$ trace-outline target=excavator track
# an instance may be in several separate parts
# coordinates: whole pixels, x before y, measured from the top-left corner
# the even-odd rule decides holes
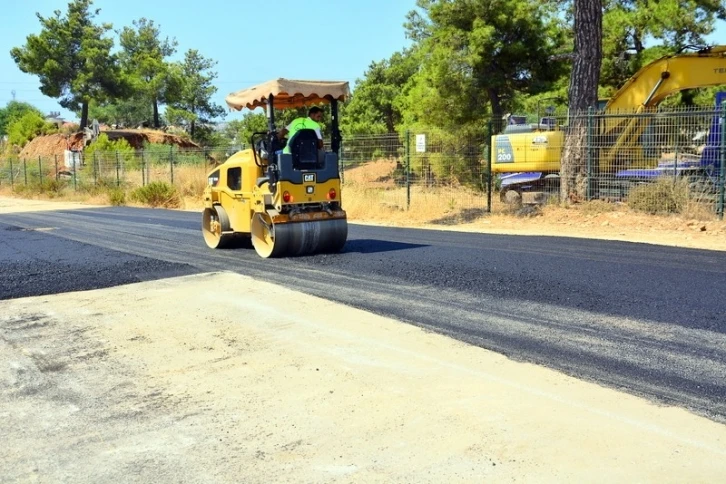
[[[265,213],[258,213],[253,218],[251,226],[252,243],[258,255],[264,258],[294,256],[322,253],[330,253],[339,252],[346,243],[348,230],[346,218],[316,221],[273,223],[269,215]]]

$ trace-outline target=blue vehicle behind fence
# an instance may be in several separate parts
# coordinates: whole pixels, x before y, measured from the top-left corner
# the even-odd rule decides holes
[[[662,161],[658,163],[657,167],[645,169],[633,169],[623,170],[616,173],[616,178],[634,181],[649,181],[662,176],[677,176],[702,177],[704,182],[714,187],[718,185],[721,168],[721,154],[720,156],[723,125],[723,106],[726,99],[726,92],[717,92],[715,105],[716,109],[711,122],[705,147],[699,159],[681,158],[676,157],[672,160]]]

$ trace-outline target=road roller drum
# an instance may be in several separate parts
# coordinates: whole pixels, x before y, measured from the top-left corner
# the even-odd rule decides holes
[[[262,214],[256,214],[252,222],[252,244],[259,255],[264,258],[273,257],[309,255],[309,254],[339,252],[345,244],[347,237],[347,219],[336,219],[321,221],[313,221],[276,224],[270,221],[270,218]]]

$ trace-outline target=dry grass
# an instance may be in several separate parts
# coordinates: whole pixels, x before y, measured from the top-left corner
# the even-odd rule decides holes
[[[175,169],[174,178],[174,184],[177,188],[180,194],[184,197],[200,198],[206,186],[207,182],[206,174],[207,172],[207,167],[202,168],[194,166],[188,166]]]
[[[689,200],[685,205],[681,213],[682,218],[703,221],[710,221],[715,220],[716,217],[711,206],[711,204],[696,200]]]
[[[346,187],[376,188],[383,189],[394,188],[395,184],[392,175],[396,167],[396,160],[392,159],[383,159],[370,162],[350,168],[344,168],[342,171],[342,178]]]
[[[535,208],[526,206],[515,210],[500,202],[498,194],[492,194],[492,213],[486,213],[486,195],[459,187],[440,187],[429,189],[419,186],[411,187],[410,206],[407,210],[407,189],[397,187],[393,181],[382,187],[381,182],[386,179],[396,167],[389,159],[360,165],[346,171],[343,192],[343,203],[351,221],[398,226],[411,226],[442,229],[452,225],[454,229],[477,232],[585,237],[589,238],[623,240],[722,250],[726,250],[726,221],[718,221],[711,207],[692,198],[681,207],[681,213],[653,215],[634,211],[623,202],[593,201],[568,205],[548,204]]]
[[[351,222],[461,230],[477,232],[567,236],[625,240],[721,250],[726,250],[726,222],[717,220],[710,206],[690,198],[679,214],[664,214],[654,215],[636,212],[621,202],[595,201],[564,206],[549,204],[534,209],[530,207],[515,211],[499,201],[498,193],[492,195],[492,213],[486,212],[486,195],[463,187],[443,186],[428,188],[418,185],[410,186],[410,206],[406,188],[397,186],[391,176],[396,167],[395,160],[380,160],[345,169],[342,193],[343,204]],[[174,184],[181,197],[180,208],[195,211],[202,210],[201,196],[206,183],[207,166],[176,166],[174,170]],[[111,204],[111,198],[119,199],[114,180],[110,186],[75,192],[72,185],[55,195],[53,199],[98,204]],[[121,186],[130,205],[142,206],[131,201],[129,195],[134,188],[141,186],[141,181],[170,181],[169,169],[159,168],[143,178],[140,172],[125,172]],[[23,198],[48,199],[50,195],[23,189]],[[0,195],[14,195],[6,183],[0,186]]]
[[[469,223],[486,215],[486,195],[461,186],[441,186],[429,187],[413,184],[410,189],[396,184],[393,175],[397,162],[392,159],[383,159],[361,164],[343,171],[343,204],[351,219],[406,225],[455,225],[461,223]]]
[[[652,214],[667,213],[682,213],[688,203],[689,197],[689,188],[687,180],[681,179],[674,182],[672,179],[661,178],[654,183],[649,183],[637,186],[631,189],[628,198],[628,204],[632,209]]]
[[[471,222],[486,215],[486,195],[464,188],[438,188],[430,189],[418,186],[411,187],[409,197],[405,187],[400,188],[378,189],[345,184],[343,188],[343,204],[351,219],[415,224],[416,225],[427,224],[450,225]]]
[[[207,183],[207,174],[211,167],[206,165],[201,166],[184,166],[175,168],[174,175],[174,184],[178,191],[180,204],[180,208],[189,210],[196,209],[200,210],[203,208],[202,195]]]
[[[0,185],[0,194],[7,196],[21,195],[25,198],[42,200],[46,200],[51,198],[66,201],[94,204],[119,204],[112,202],[124,199],[127,205],[138,206],[146,206],[140,202],[134,202],[131,194],[145,182],[147,186],[151,183],[158,182],[169,183],[171,179],[171,172],[169,167],[155,167],[142,174],[141,170],[127,170],[121,174],[118,187],[115,172],[109,174],[107,179],[98,178],[96,185],[78,182],[75,187],[72,181],[68,181],[62,190],[51,192],[42,192],[36,187],[37,183],[31,184],[26,188],[23,184],[16,182],[13,190],[7,182]],[[206,182],[207,166],[176,166],[174,170],[174,185],[179,195],[178,205],[182,208],[186,208],[187,203],[192,207],[202,207],[201,198]],[[47,175],[46,180],[54,180],[53,176]],[[120,192],[124,193],[124,197],[120,197]]]

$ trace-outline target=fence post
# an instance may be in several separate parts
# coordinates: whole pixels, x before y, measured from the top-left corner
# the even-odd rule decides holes
[[[142,183],[142,187],[146,185],[146,172],[145,174],[146,168],[145,151],[142,147],[141,152],[141,169]]]
[[[27,172],[27,161],[24,157],[23,162],[24,179],[24,183],[27,188],[28,183]]]
[[[202,172],[203,174],[206,170],[207,166],[207,148],[208,147],[204,146],[202,148]]]
[[[14,180],[13,165],[12,158],[9,159],[10,167],[10,178],[11,190],[14,190]]]
[[[491,151],[492,149],[493,125],[492,119],[490,118],[487,124],[487,140],[485,144],[487,151],[485,157],[487,164],[487,212],[491,214],[492,206],[492,192],[493,186],[492,163]]]
[[[721,114],[720,144],[719,181],[719,192],[718,215],[719,220],[723,220],[724,216],[724,206],[726,187],[726,172],[725,174],[726,166],[726,101],[720,106],[722,107]]]
[[[98,182],[98,174],[97,170],[98,170],[97,166],[98,162],[97,157],[97,153],[95,150],[92,157],[93,173],[94,186],[97,186]]]
[[[173,158],[173,145],[170,145],[170,182],[172,186],[174,183],[174,177]]]
[[[592,137],[593,121],[593,106],[588,107],[587,120],[586,145],[587,155],[586,153],[587,161],[587,176],[586,199],[589,202],[592,198],[593,173],[592,166],[592,145],[593,141]]]
[[[73,179],[74,191],[77,191],[77,167],[79,163],[77,163],[75,158],[74,156],[72,161],[73,171]]]
[[[677,179],[677,173],[679,150],[679,139],[680,123],[680,119],[679,112],[674,113],[676,117],[675,136],[674,163],[673,172],[674,170],[673,177],[673,182],[675,186]]]
[[[407,210],[410,209],[410,131],[406,129],[406,133],[405,156],[406,160],[405,167],[406,165],[405,174],[406,183],[407,205]]]
[[[119,152],[120,151],[116,150],[116,177],[117,187],[120,186],[120,161]]]
[[[58,161],[58,156],[56,153],[54,156],[55,175],[56,180],[60,179],[59,178]]]
[[[39,168],[39,185],[43,186],[42,185],[42,159],[41,155],[38,156]]]
[[[341,182],[343,184],[345,184],[344,173],[345,170],[344,165],[344,156],[343,141],[342,136],[341,136],[339,148],[340,157],[339,158],[339,167]]]
[[[146,160],[146,183],[149,184],[150,182],[150,170],[151,160]]]

